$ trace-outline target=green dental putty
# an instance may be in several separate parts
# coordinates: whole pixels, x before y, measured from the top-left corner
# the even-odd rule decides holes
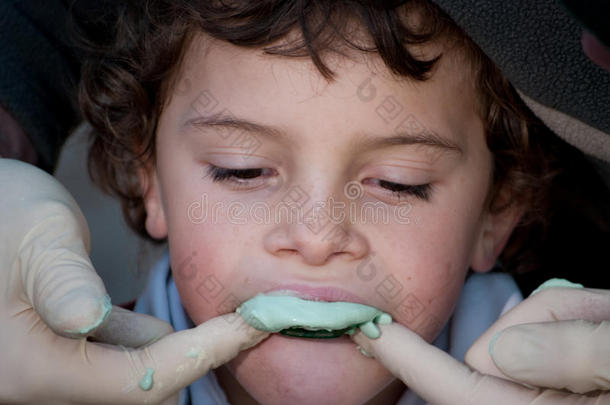
[[[572,288],[584,288],[583,284],[575,283],[571,282],[565,279],[553,278],[548,280],[543,283],[530,294],[530,296],[535,294],[544,289],[557,287]]]
[[[153,377],[154,371],[151,367],[146,369],[146,373],[144,376],[140,381],[139,385],[142,390],[147,391],[151,389],[153,384]]]
[[[276,333],[277,332],[289,336],[309,338],[333,338],[352,333],[358,326],[371,340],[379,337],[380,333],[376,324],[390,324],[392,320],[390,315],[370,306],[349,302],[329,302],[305,300],[297,297],[286,295],[268,295],[260,294],[243,303],[236,311],[255,329]]]

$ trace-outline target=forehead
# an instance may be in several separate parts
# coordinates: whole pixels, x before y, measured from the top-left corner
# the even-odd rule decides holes
[[[377,55],[354,52],[345,57],[335,54],[323,55],[325,64],[336,74],[333,81],[324,78],[310,59],[305,57],[291,57],[265,54],[262,50],[239,47],[200,34],[195,37],[188,47],[177,83],[187,83],[178,94],[184,119],[194,118],[195,114],[217,113],[222,112],[281,126],[289,126],[307,119],[311,127],[322,122],[328,127],[336,126],[334,134],[340,134],[341,130],[360,129],[386,133],[394,131],[409,117],[428,130],[453,136],[460,142],[460,132],[467,132],[468,123],[479,119],[476,113],[475,91],[469,68],[457,50],[444,48],[439,43],[422,46],[412,51],[421,58],[430,58],[444,52],[428,81],[422,82],[392,74]],[[209,105],[202,109],[200,98],[203,93]]]

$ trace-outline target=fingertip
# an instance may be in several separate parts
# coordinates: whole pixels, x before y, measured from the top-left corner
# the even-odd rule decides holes
[[[234,312],[221,315],[208,320],[194,328],[194,332],[212,337],[219,342],[224,342],[222,347],[228,351],[227,353],[231,352],[236,349],[240,351],[253,347],[271,335],[270,332],[257,329],[252,326],[241,316]],[[227,357],[228,354],[222,355],[221,353],[220,357]]]
[[[65,332],[71,334],[77,334],[83,336],[96,329],[108,319],[112,311],[112,304],[109,295],[105,295],[99,299],[93,301],[93,308],[90,310],[97,315],[86,317],[88,319],[93,319],[93,322],[89,323],[77,328],[71,329],[66,329]],[[87,303],[91,303],[91,300],[87,300]],[[89,311],[85,310],[85,314]]]
[[[102,325],[109,317],[112,311],[112,306],[110,297],[106,294],[101,297],[96,297],[86,293],[77,292],[66,295],[54,309],[54,311],[46,316],[47,323],[60,335],[73,338],[80,338],[89,335]]]
[[[353,341],[359,345],[367,345],[369,348],[372,340],[381,338],[382,330],[386,325],[390,325],[394,322],[390,314],[383,313],[378,316],[372,321],[367,322],[355,327],[349,331],[347,333]]]
[[[390,314],[386,313],[383,313],[381,314],[375,318],[375,323],[379,324],[380,325],[387,325],[392,323],[393,321],[393,319]]]
[[[514,381],[519,380],[518,376],[531,370],[540,357],[537,354],[544,344],[537,339],[535,334],[531,334],[531,329],[534,324],[528,324],[526,325],[518,325],[507,328],[496,334],[490,343],[491,350],[490,355],[497,369],[503,374],[503,378],[507,377]]]
[[[360,325],[359,329],[368,337],[371,339],[376,339],[380,337],[381,336],[381,332],[378,326],[376,325],[371,321],[370,321]]]
[[[504,331],[505,330],[500,330],[502,331],[497,332],[491,339],[489,343],[488,351],[491,357],[493,358],[493,350],[496,342],[500,336]]]
[[[261,336],[269,336],[272,332],[257,328],[261,325],[255,317],[247,317],[242,313],[240,313],[240,308],[238,307],[235,312],[225,314],[220,316],[219,318],[222,319],[229,324],[234,325],[235,330],[242,330],[246,332],[249,337],[253,338],[257,338]]]
[[[356,344],[356,349],[363,355],[368,358],[375,358],[373,351],[372,339],[367,336],[360,328],[356,328],[354,332],[349,336],[352,341]]]
[[[489,354],[495,368],[492,373],[487,373],[498,377],[515,381],[513,370],[516,365],[525,367],[523,360],[523,348],[515,338],[516,327],[510,327],[496,333],[492,338],[489,344]]]

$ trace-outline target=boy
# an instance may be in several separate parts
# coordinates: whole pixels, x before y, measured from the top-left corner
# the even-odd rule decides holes
[[[414,2],[386,11],[374,4],[349,6],[320,2],[305,10],[291,4],[257,4],[234,2],[230,6],[214,3],[149,9],[151,33],[129,42],[126,35],[142,17],[138,11],[123,14],[113,50],[86,63],[81,94],[83,109],[97,136],[91,150],[92,175],[121,195],[134,228],[155,239],[168,238],[173,279],[189,319],[196,325],[229,311],[258,293],[280,288],[318,299],[355,301],[377,307],[430,342],[439,334],[456,304],[469,267],[476,272],[489,272],[521,217],[536,212],[535,203],[543,205],[548,158],[541,159],[535,137],[544,137],[544,127],[536,125],[528,146],[526,121],[532,118],[488,59],[432,3]],[[347,337],[323,341],[273,336],[218,369],[216,376],[231,403],[396,403],[406,388],[378,363],[359,355]],[[286,204],[297,209],[297,216],[274,215]],[[366,206],[380,210],[389,221],[372,218]],[[361,273],[374,267],[379,275],[370,282]],[[339,204],[346,216],[333,215],[331,206]],[[358,187],[354,197],[347,192],[347,184]]]
[[[277,288],[316,299],[354,301],[379,307],[429,341],[436,337],[454,309],[468,268],[482,273],[491,269],[519,219],[536,213],[535,203],[544,202],[548,159],[539,152],[545,129],[533,124],[528,128],[541,138],[527,137],[528,112],[488,60],[431,3],[411,2],[402,8],[381,10],[379,5],[319,3],[302,11],[294,4],[231,4],[170,5],[151,3],[146,11],[124,9],[118,24],[118,41],[85,64],[82,105],[98,136],[92,151],[93,170],[101,182],[119,192],[135,227],[156,239],[169,238],[173,279],[190,319],[195,325],[230,311],[255,294]],[[406,388],[378,363],[356,355],[347,337],[324,342],[273,336],[218,370],[218,381],[232,402],[395,403]],[[286,202],[308,218],[260,218],[252,206],[275,213]],[[369,217],[371,205],[388,221]],[[288,58],[274,54],[300,55],[306,49],[310,58]],[[213,218],[204,215],[210,207],[219,208]],[[334,215],[337,205],[349,216]],[[367,52],[373,41],[379,53]],[[259,47],[271,45],[263,55]]]

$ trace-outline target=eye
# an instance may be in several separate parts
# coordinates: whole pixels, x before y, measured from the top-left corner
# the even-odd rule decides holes
[[[378,179],[370,179],[370,183],[371,182],[388,191],[392,193],[393,196],[399,199],[406,196],[413,196],[424,201],[429,201],[431,195],[432,189],[432,185],[430,184],[410,185],[392,182],[384,180]]]
[[[221,182],[228,183],[240,187],[254,187],[260,185],[264,180],[264,178],[272,176],[275,172],[273,169],[263,168],[253,168],[241,169],[225,168],[213,165],[210,164],[207,169],[207,176],[212,178],[212,182]]]

